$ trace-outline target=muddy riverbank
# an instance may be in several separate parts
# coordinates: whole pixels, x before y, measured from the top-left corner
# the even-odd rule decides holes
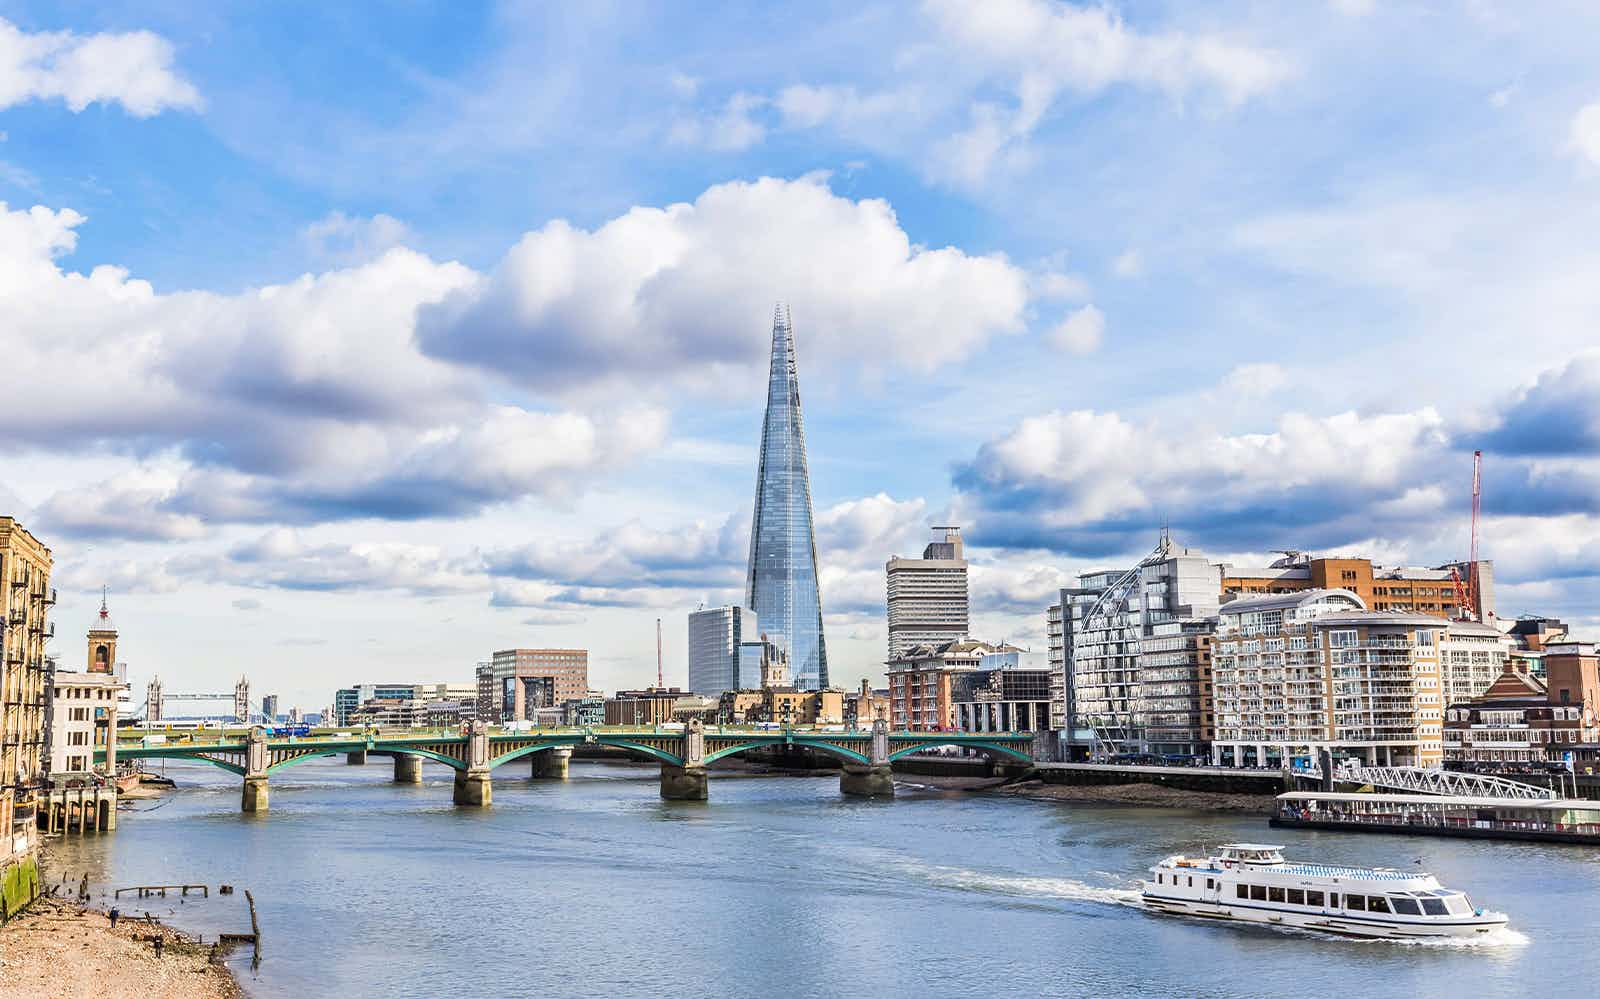
[[[158,922],[123,918],[114,928],[106,914],[75,903],[45,898],[0,929],[0,995],[66,997],[91,999],[139,999],[156,996],[178,999],[231,999],[245,995],[227,967],[212,960],[211,946],[195,944],[190,938]],[[159,957],[154,938],[161,938]]]

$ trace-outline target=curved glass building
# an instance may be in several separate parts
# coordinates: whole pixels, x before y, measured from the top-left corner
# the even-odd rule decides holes
[[[812,508],[792,329],[787,308],[779,305],[774,318],[767,404],[764,418],[747,576],[746,601],[769,639],[787,650],[794,686],[807,690],[828,687],[828,671],[818,586]]]

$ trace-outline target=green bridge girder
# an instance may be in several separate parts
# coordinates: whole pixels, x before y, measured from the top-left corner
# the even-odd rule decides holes
[[[489,736],[490,768],[542,751],[586,745],[599,745],[635,752],[674,766],[684,765],[682,731],[621,727],[611,731],[599,728],[494,733]],[[419,756],[463,772],[467,736],[453,733],[417,736],[338,738],[312,736],[268,741],[268,775],[305,761],[351,752]],[[840,732],[798,729],[778,730],[740,730],[718,729],[705,732],[705,763],[754,749],[775,746],[803,747],[826,753],[852,764],[871,764],[871,732]],[[888,733],[890,762],[933,748],[963,747],[1031,763],[1032,734],[1025,733],[931,733],[901,731]],[[173,742],[151,745],[119,739],[118,758],[199,760],[243,776],[246,741],[226,736],[214,741]],[[104,750],[95,753],[96,762],[104,762]]]

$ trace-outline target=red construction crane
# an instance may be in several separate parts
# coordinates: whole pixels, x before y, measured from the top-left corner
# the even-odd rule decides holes
[[[1482,451],[1475,449],[1471,500],[1470,545],[1467,577],[1464,582],[1457,567],[1452,567],[1451,572],[1459,608],[1459,618],[1463,620],[1480,620],[1473,602],[1479,591],[1479,520],[1481,505],[1481,467]]]

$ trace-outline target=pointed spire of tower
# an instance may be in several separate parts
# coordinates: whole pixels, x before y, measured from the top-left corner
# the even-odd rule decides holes
[[[814,689],[828,685],[827,659],[822,627],[811,501],[792,326],[788,307],[780,302],[774,312],[767,404],[763,423],[746,590],[746,605],[755,613],[760,627],[787,653],[794,685]]]
[[[107,603],[107,588],[103,583],[102,590],[102,601],[99,612],[99,617],[103,620],[109,619],[109,615]]]

